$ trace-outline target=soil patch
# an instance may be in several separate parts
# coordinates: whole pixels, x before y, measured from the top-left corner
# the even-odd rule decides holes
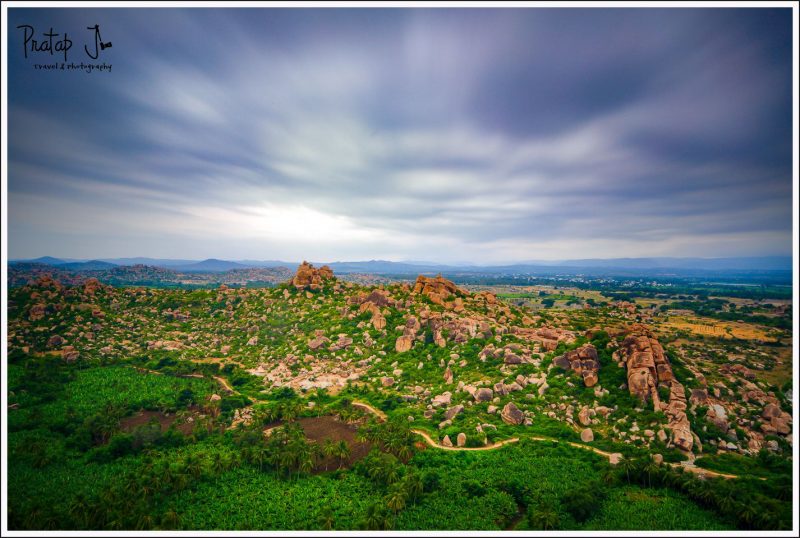
[[[199,408],[189,407],[190,414],[182,417],[175,414],[167,414],[156,411],[143,410],[131,416],[123,418],[120,422],[120,429],[126,433],[130,433],[138,427],[147,424],[153,420],[159,423],[162,432],[166,431],[174,424],[176,429],[185,435],[191,434],[195,425],[194,419],[200,415]]]
[[[301,418],[296,421],[303,430],[308,440],[321,446],[328,440],[334,443],[345,442],[349,448],[349,458],[341,460],[333,456],[319,456],[313,471],[315,473],[334,470],[340,468],[348,468],[368,454],[372,448],[371,443],[356,440],[357,426],[343,422],[337,417],[328,414],[327,416]],[[282,421],[266,425],[265,431],[269,430],[281,425]]]

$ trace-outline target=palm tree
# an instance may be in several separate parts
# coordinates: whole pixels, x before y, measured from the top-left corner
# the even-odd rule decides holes
[[[349,446],[345,440],[341,440],[334,446],[335,450],[334,454],[339,460],[339,468],[341,469],[345,462],[349,459],[351,451]]]
[[[227,464],[224,457],[222,453],[217,451],[213,453],[211,467],[215,475],[221,474],[226,468]]]
[[[549,506],[540,505],[538,506],[530,512],[528,517],[530,528],[541,530],[550,530],[557,529],[559,525],[559,515]]]
[[[283,470],[287,475],[291,475],[292,470],[294,467],[296,460],[295,455],[289,450],[285,449],[277,453],[277,467]]]
[[[423,492],[424,486],[423,482],[420,476],[414,472],[408,472],[403,479],[403,485],[407,494],[407,496],[411,498],[412,502],[416,501],[417,497]]]
[[[398,480],[399,476],[397,466],[393,465],[387,461],[382,465],[382,478],[386,484],[393,484]]]
[[[326,505],[321,511],[318,517],[318,522],[321,528],[328,530],[333,529],[335,521],[334,520],[334,515],[332,509]]]
[[[179,523],[179,517],[177,513],[174,509],[171,508],[162,515],[161,522],[161,528],[172,529],[178,527]]]
[[[137,477],[133,476],[129,476],[125,478],[123,488],[127,495],[134,497],[138,496],[141,488]]]
[[[652,487],[652,475],[660,471],[659,467],[654,461],[650,460],[642,467],[643,472],[647,474],[647,481],[648,487]]]
[[[249,453],[250,461],[258,465],[259,471],[263,471],[264,464],[270,459],[270,455],[266,448],[263,445],[250,448]]]
[[[739,517],[740,521],[744,522],[747,528],[752,528],[757,519],[761,515],[759,511],[756,507],[754,503],[743,503],[739,508]]]
[[[151,514],[147,513],[143,513],[138,516],[136,524],[136,530],[147,530],[152,529],[155,523],[155,519]]]
[[[335,443],[329,438],[325,439],[321,449],[323,454],[328,457],[335,457],[337,453],[337,448]]]
[[[616,483],[618,479],[617,473],[613,470],[607,470],[602,477],[603,482],[608,485],[612,485]]]
[[[184,460],[186,469],[191,476],[195,479],[197,479],[201,476],[203,469],[203,460],[198,454],[194,453],[190,453]]]
[[[313,451],[307,448],[298,453],[298,462],[297,467],[300,472],[305,474],[310,473],[314,466],[314,460]]]
[[[389,492],[386,502],[388,508],[396,513],[403,509],[405,507],[407,499],[406,492],[402,485],[403,484],[396,484]]]
[[[636,463],[634,460],[627,458],[623,458],[619,464],[618,464],[621,471],[625,472],[626,478],[628,483],[631,483],[631,472],[636,469]]]
[[[40,505],[36,505],[29,509],[25,519],[24,525],[26,529],[31,530],[41,530],[43,527],[42,523],[43,517],[43,510]]]
[[[363,526],[370,530],[385,530],[391,528],[391,524],[388,515],[383,507],[376,503],[369,506],[366,515]]]
[[[403,462],[407,462],[410,458],[412,454],[411,447],[406,443],[402,443],[404,444],[399,445],[395,452],[394,452]]]
[[[69,506],[69,513],[76,527],[84,529],[88,527],[89,519],[89,513],[91,506],[87,497],[84,494],[80,493],[75,496]]]

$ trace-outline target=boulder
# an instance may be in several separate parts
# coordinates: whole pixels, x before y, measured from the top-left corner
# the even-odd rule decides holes
[[[592,442],[594,439],[593,431],[589,428],[586,428],[580,433],[581,441],[586,442]]]
[[[719,404],[714,404],[709,407],[705,417],[710,421],[724,433],[726,433],[730,428],[725,408]]]
[[[586,405],[580,411],[578,416],[580,424],[584,426],[587,426],[591,424],[591,418],[589,414],[589,409]]]
[[[672,433],[672,443],[678,448],[685,451],[691,451],[694,442],[694,438],[688,424],[688,421],[684,424],[673,426]]]
[[[442,440],[441,445],[447,447],[452,447],[453,445],[449,437],[449,435],[445,435],[443,439]]]
[[[350,346],[353,342],[352,338],[346,335],[339,335],[338,340],[329,347],[329,351],[336,351],[340,350],[345,349]]]
[[[387,387],[389,387],[393,385],[395,381],[392,377],[381,377],[381,382],[382,386]]]
[[[330,339],[324,336],[318,336],[311,340],[308,345],[310,349],[315,350],[330,342]]]
[[[764,408],[762,413],[762,417],[767,419],[771,419],[773,417],[780,417],[782,413],[781,409],[773,403],[768,403]]]
[[[375,313],[371,319],[371,323],[376,330],[383,330],[386,326],[386,319],[379,313]]]
[[[450,420],[463,411],[464,406],[459,404],[446,410],[444,416],[446,420]]]
[[[451,384],[453,381],[453,373],[449,366],[448,366],[444,374],[444,382],[447,384]]]
[[[463,432],[458,434],[457,439],[457,446],[460,447],[464,447],[466,444],[466,436]]]
[[[595,385],[598,381],[598,371],[600,366],[597,352],[593,345],[587,344],[576,349],[569,351],[553,360],[554,365],[563,369],[573,371],[582,376],[585,386],[590,387]]]
[[[524,419],[524,416],[521,410],[520,411],[513,402],[509,402],[504,407],[501,412],[501,417],[506,424],[514,425],[518,425],[522,423]]]
[[[410,336],[403,335],[397,338],[395,346],[396,351],[399,353],[405,352],[411,349],[413,341]]]
[[[592,371],[583,371],[583,377],[584,383],[586,387],[592,387],[597,384],[598,380],[598,376],[596,372]]]
[[[61,336],[57,335],[53,335],[48,339],[47,346],[51,348],[62,346],[65,342],[65,341]]]
[[[698,405],[703,405],[707,402],[708,398],[708,394],[707,389],[704,388],[700,389],[692,389],[689,401],[691,404]]]
[[[62,351],[62,359],[67,362],[73,362],[79,358],[79,352],[72,346],[64,346],[61,351]]]
[[[445,392],[441,394],[436,396],[432,400],[432,407],[441,407],[449,405],[451,400],[452,394],[449,392]]]

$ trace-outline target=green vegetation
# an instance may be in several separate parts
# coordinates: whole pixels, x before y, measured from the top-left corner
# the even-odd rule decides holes
[[[745,448],[749,432],[763,423],[762,406],[740,400],[744,389],[774,396],[782,412],[791,412],[783,344],[765,345],[664,337],[672,372],[688,392],[703,387],[729,410],[729,430],[705,417],[710,405],[691,406],[686,412],[704,450],[696,465],[745,477],[731,481],[698,479],[668,466],[687,457],[654,435],[667,427],[667,415],[629,394],[626,370],[614,355],[626,335],[622,328],[660,311],[645,304],[631,311],[588,299],[580,286],[546,294],[518,291],[505,294],[553,305],[535,311],[462,293],[459,312],[397,284],[369,288],[328,280],[320,289],[300,290],[290,286],[227,289],[63,288],[46,281],[13,289],[9,305],[9,521],[13,529],[443,529],[520,529],[784,529],[790,527],[792,461],[786,435],[766,435],[770,448],[755,456],[714,453],[718,443],[733,440]],[[578,372],[550,367],[559,355],[589,343],[596,348],[599,365],[597,386],[587,387]],[[435,443],[465,435],[467,447],[476,448],[514,437],[522,440],[494,451],[446,451],[428,447],[411,429],[427,432]],[[749,383],[720,371],[730,363],[774,374],[774,381]],[[525,425],[511,425],[499,415],[510,402],[523,413]],[[387,303],[376,308],[386,325],[375,323],[375,311],[363,306],[364,298],[374,291]],[[624,454],[622,464],[611,468],[606,457],[568,443]],[[583,444],[578,413],[588,411],[594,440]],[[367,402],[388,417],[380,422],[353,401]],[[397,351],[398,338],[409,333],[416,337],[407,351]],[[658,301],[697,301],[697,294],[681,298],[661,291]],[[489,401],[479,401],[474,392],[477,386],[492,389]],[[648,456],[657,451],[667,463],[657,467]],[[668,400],[669,387],[657,388],[662,401]],[[711,307],[731,309],[727,298]]]

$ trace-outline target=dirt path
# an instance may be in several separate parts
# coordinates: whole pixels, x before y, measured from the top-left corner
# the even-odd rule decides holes
[[[429,446],[442,450],[457,451],[480,451],[497,449],[509,444],[518,442],[520,438],[516,437],[497,442],[491,445],[487,445],[482,447],[452,447],[444,446],[438,443],[425,431],[418,429],[410,430],[417,435],[421,436]],[[667,464],[675,468],[682,467],[688,472],[704,476],[714,476],[729,479],[735,479],[740,477],[736,475],[718,472],[690,465],[683,465],[680,462]],[[579,443],[566,441],[569,445],[580,449],[589,450],[610,460],[613,453]],[[363,402],[353,401],[352,405],[365,409],[378,417],[381,421],[385,421],[387,417],[386,414]],[[561,440],[555,438],[536,436],[525,437],[530,440],[539,441],[562,442]]]
[[[444,450],[457,451],[479,451],[496,449],[508,444],[518,442],[520,438],[510,438],[493,444],[480,447],[458,447],[446,446],[436,443],[429,435],[429,434],[422,430],[412,429],[412,432],[420,436],[432,447]]]
[[[217,376],[212,376],[220,385],[224,389],[233,394],[239,394],[224,378]],[[131,367],[139,372],[157,375],[166,375],[162,372],[134,366]],[[175,377],[190,378],[204,378],[204,374],[185,374],[181,375],[175,375]]]
[[[366,403],[358,401],[351,401],[353,406],[365,409],[378,417],[379,421],[383,422],[387,419],[387,415],[383,412],[377,409]]]
[[[238,394],[238,390],[237,392],[224,378],[216,376],[212,377],[225,389],[232,393],[237,394]]]

